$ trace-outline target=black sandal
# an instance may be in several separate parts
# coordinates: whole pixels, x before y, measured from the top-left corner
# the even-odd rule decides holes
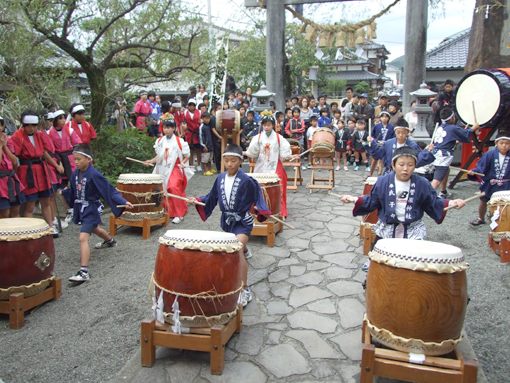
[[[485,224],[485,221],[479,218],[476,219],[470,222],[471,225],[474,226],[479,226],[477,225]]]

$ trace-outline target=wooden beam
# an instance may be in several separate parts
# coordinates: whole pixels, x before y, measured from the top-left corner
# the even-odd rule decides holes
[[[364,0],[284,0],[284,4],[287,5],[307,4],[316,3],[338,2],[353,1],[366,1]],[[245,7],[259,7],[260,5],[259,0],[245,0]],[[262,0],[264,6],[267,6],[267,0]]]

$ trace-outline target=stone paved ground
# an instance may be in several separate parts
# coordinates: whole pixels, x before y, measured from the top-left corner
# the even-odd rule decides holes
[[[295,193],[288,193],[289,223],[296,226],[296,230],[286,229],[276,237],[276,247],[268,248],[263,238],[252,238],[249,244],[254,255],[249,261],[249,282],[255,299],[245,308],[242,333],[233,336],[227,345],[225,369],[222,376],[211,376],[209,369],[209,354],[158,348],[156,364],[151,368],[141,368],[139,350],[115,378],[114,382],[251,382],[310,382],[320,380],[326,382],[359,382],[361,350],[361,328],[365,299],[361,284],[366,275],[359,267],[366,261],[359,238],[359,219],[352,217],[352,205],[344,205],[339,199],[326,195],[325,191],[310,193],[304,186]],[[333,192],[359,195],[362,191],[362,178],[367,174],[351,172],[337,172],[335,176],[342,178]],[[467,340],[463,346],[466,352],[473,352]],[[487,381],[481,372],[479,382]],[[465,192],[472,195],[475,186]],[[308,170],[304,177],[311,177]]]

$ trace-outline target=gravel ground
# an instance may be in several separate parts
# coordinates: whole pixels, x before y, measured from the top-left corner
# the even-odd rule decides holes
[[[141,229],[128,227],[120,228],[117,238],[118,246],[112,249],[92,250],[90,267],[92,279],[89,283],[74,287],[66,279],[76,272],[79,266],[78,226],[72,225],[61,238],[55,240],[57,255],[55,274],[63,279],[63,295],[58,301],[46,303],[25,316],[25,327],[18,330],[10,330],[7,315],[0,315],[0,377],[5,383],[18,382],[104,382],[114,377],[139,347],[140,322],[151,315],[148,285],[159,245],[158,239],[166,230],[159,227],[153,228],[151,238],[144,242],[141,238]],[[449,212],[443,224],[439,226],[427,219],[428,239],[452,244],[462,248],[471,267],[468,271],[468,286],[471,299],[466,316],[465,329],[489,382],[510,382],[509,341],[510,325],[509,321],[510,277],[508,264],[502,264],[487,244],[488,225],[471,228],[468,222],[476,216],[477,202],[472,202],[462,210]],[[178,229],[219,230],[219,209],[204,225],[192,208]],[[188,189],[190,195],[202,195],[209,191],[215,177],[197,175],[191,179]],[[459,184],[453,191],[453,198],[465,198],[476,192],[476,184],[464,182]],[[91,241],[91,246],[100,240],[95,236]],[[108,216],[104,214],[103,221],[108,223]],[[305,172],[305,177],[309,179],[309,172]]]

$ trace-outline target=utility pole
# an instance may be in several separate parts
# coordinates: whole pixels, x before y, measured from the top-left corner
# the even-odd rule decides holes
[[[266,87],[269,92],[275,93],[275,98],[276,110],[283,111],[285,106],[284,93],[284,75],[285,63],[284,59],[285,51],[284,47],[285,37],[285,3],[280,0],[267,0],[267,14],[266,37]]]

